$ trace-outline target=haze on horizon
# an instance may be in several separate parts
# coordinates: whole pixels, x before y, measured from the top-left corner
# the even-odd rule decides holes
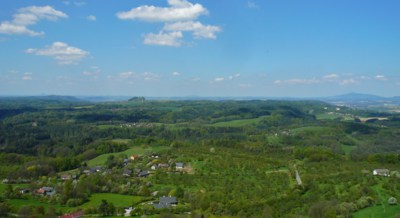
[[[159,97],[176,96],[270,96],[313,97],[330,96],[353,92],[373,94],[387,97],[398,95],[400,88],[400,54],[399,1],[345,0],[330,1],[308,0],[299,1],[291,0],[222,0],[218,1],[204,0],[148,0],[136,1],[120,0],[116,3],[112,1],[80,0],[2,0],[0,6],[0,95],[38,95],[42,94],[69,95],[92,95],[155,96]]]

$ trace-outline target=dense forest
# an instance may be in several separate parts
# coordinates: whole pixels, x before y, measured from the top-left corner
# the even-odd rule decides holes
[[[50,217],[78,211],[88,216],[130,216],[152,215],[163,217],[363,217],[369,214],[378,217],[399,217],[400,211],[397,201],[400,197],[400,114],[362,110],[333,105],[318,101],[280,101],[276,100],[222,101],[150,101],[140,97],[132,98],[128,101],[95,103],[87,102],[70,97],[49,96],[42,98],[27,97],[15,98],[0,98],[0,178],[3,182],[0,186],[0,217]]]

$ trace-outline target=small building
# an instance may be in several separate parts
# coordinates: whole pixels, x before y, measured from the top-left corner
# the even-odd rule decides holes
[[[90,169],[87,169],[82,172],[87,175],[90,175],[96,172]]]
[[[389,175],[390,177],[390,171],[387,169],[374,169],[373,171],[373,175],[384,176],[388,177]]]
[[[388,200],[388,204],[391,205],[396,205],[397,203],[397,199],[393,197],[390,197]]]
[[[176,198],[177,197],[167,196],[162,196],[164,197],[160,197],[158,202],[153,202],[153,205],[155,209],[158,209],[171,208],[171,206],[175,206],[179,203],[178,202]]]
[[[137,160],[139,157],[139,155],[131,155],[130,158],[132,160]]]
[[[161,163],[157,166],[160,168],[168,168],[169,166],[170,165],[165,163]]]
[[[158,165],[156,164],[155,164],[151,166],[151,170],[157,170],[158,169]]]
[[[30,191],[27,189],[23,189],[19,191],[21,192],[19,193],[24,194],[28,194]]]
[[[183,170],[184,166],[184,164],[180,162],[177,162],[175,166],[176,170]]]
[[[55,191],[53,187],[43,187],[41,188],[36,190],[35,193],[39,195],[47,196],[51,196],[55,194]]]
[[[129,163],[129,159],[124,159],[123,164],[125,166]]]
[[[132,207],[127,208],[123,209],[125,210],[124,216],[126,217],[130,217],[131,216],[131,212],[135,209]]]
[[[140,177],[147,177],[151,174],[150,173],[149,171],[143,171],[137,174],[139,178]]]
[[[126,169],[124,169],[123,174],[123,176],[128,176],[128,177],[132,175],[132,170]]]
[[[96,167],[92,167],[91,169],[96,172],[100,172],[103,171],[104,168],[101,166],[94,166]]]
[[[72,176],[69,174],[65,174],[61,175],[61,180],[66,181],[67,180],[71,180]]]

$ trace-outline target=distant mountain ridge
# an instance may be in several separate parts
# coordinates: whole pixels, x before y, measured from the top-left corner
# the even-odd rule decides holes
[[[386,100],[396,98],[400,98],[400,97],[394,97],[388,98],[375,95],[370,94],[354,93],[349,93],[347,94],[340,95],[329,97],[327,97],[327,99],[331,99],[346,100],[375,100],[373,101],[380,100]]]
[[[353,93],[347,93],[349,94],[345,94],[336,96],[317,98],[315,99],[319,100],[338,105],[343,105],[351,107],[362,108],[373,108],[393,106],[400,106],[400,96],[390,97],[385,97],[374,95],[369,94]]]
[[[377,108],[395,106],[400,106],[400,96],[386,97],[370,94],[365,94],[352,92],[350,93],[340,95],[324,97],[271,97],[259,96],[237,97],[201,97],[197,96],[177,97],[146,97],[146,99],[153,100],[174,100],[178,101],[193,100],[199,100],[222,101],[231,100],[236,101],[245,100],[276,100],[293,101],[316,100],[326,102],[331,104],[348,106],[358,108]],[[78,104],[90,102],[106,102],[127,101],[135,99],[138,100],[134,97],[122,96],[75,96],[53,95],[45,95],[41,96],[0,96],[0,103],[9,100],[14,100],[22,104],[35,102],[38,103],[51,103],[55,104],[59,103],[70,104]]]
[[[42,96],[0,96],[0,99],[6,99],[25,100],[39,100],[56,101],[64,101],[77,102],[82,101],[82,100],[76,97],[72,96],[54,95],[46,95]]]

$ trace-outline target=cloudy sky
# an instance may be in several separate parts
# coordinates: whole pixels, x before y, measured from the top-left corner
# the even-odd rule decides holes
[[[391,96],[400,95],[400,0],[372,0],[211,0],[57,0],[0,0],[0,95],[37,95],[42,94],[75,95],[172,96],[279,96],[302,97],[327,96],[355,92]]]

